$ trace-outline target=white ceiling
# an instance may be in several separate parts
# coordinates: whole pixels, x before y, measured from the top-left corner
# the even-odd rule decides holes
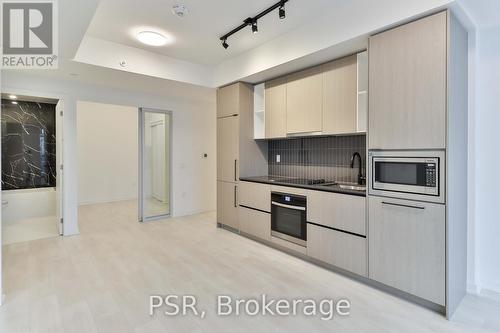
[[[277,2],[277,0],[184,0],[180,1],[162,0],[101,0],[98,8],[87,31],[87,35],[93,37],[150,51],[174,58],[196,63],[210,65],[216,65],[229,58],[254,48],[312,20],[328,11],[337,10],[347,5],[350,1],[340,0],[290,0],[286,5],[286,20],[279,20],[277,10],[267,15],[259,21],[259,33],[255,35],[251,33],[250,28],[242,30],[227,41],[231,45],[226,51],[220,44],[219,37],[241,24],[244,19],[254,15]],[[158,30],[172,36],[174,40],[170,45],[159,47],[153,47],[142,44],[135,39],[135,33],[142,28]],[[172,5],[176,3],[186,4],[190,13],[182,19],[171,12]]]

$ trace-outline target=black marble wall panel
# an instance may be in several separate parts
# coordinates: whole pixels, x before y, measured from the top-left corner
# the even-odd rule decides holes
[[[311,179],[322,179],[334,181],[353,182],[357,182],[358,168],[357,160],[353,170],[350,166],[351,158],[354,152],[360,152],[363,162],[363,175],[366,175],[366,135],[354,135],[349,136],[315,137],[277,140],[269,141],[268,153],[269,167],[269,175],[285,177],[291,177]],[[277,162],[277,155],[280,155],[280,163]]]
[[[43,103],[19,101],[14,105],[12,101],[1,99],[1,117],[2,135],[1,139],[2,149],[2,190],[23,189],[47,187],[56,187],[56,144],[55,105]]]

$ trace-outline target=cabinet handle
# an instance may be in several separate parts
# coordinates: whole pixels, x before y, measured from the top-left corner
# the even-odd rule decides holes
[[[388,205],[401,207],[410,208],[424,210],[425,208],[425,207],[401,204],[386,202],[385,201],[381,204]]]
[[[234,186],[234,207],[237,208],[237,186]]]
[[[237,159],[235,159],[234,162],[234,181],[237,181]]]

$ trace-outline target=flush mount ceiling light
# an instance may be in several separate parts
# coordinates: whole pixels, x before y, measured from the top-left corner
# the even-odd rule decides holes
[[[15,95],[9,95],[9,98],[12,99],[17,99],[17,96]]]
[[[17,101],[12,101],[11,103],[15,105],[19,104],[18,103]]]
[[[165,36],[157,32],[151,31],[142,31],[137,34],[137,39],[144,44],[152,46],[162,46],[167,44],[168,40]]]
[[[276,9],[279,9],[279,19],[285,19],[286,17],[285,8],[285,4],[290,0],[282,0],[258,14],[254,17],[250,17],[245,19],[242,24],[221,37],[219,38],[222,42],[222,46],[226,49],[230,46],[227,42],[227,39],[234,34],[248,26],[250,26],[252,31],[254,34],[258,33],[258,29],[257,20],[268,14]]]

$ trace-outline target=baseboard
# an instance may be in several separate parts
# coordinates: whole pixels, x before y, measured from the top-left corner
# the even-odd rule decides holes
[[[78,203],[78,206],[84,206],[98,204],[112,203],[125,201],[129,201],[138,200],[138,198],[136,197],[131,197],[133,198],[128,197],[126,198],[119,198],[108,200],[103,200],[87,201],[83,201]]]
[[[470,294],[475,295],[479,295],[481,292],[481,287],[478,285],[474,283],[468,283],[466,289],[467,293]]]
[[[482,289],[479,294],[480,296],[498,301],[500,301],[500,292],[495,290],[487,289]]]

